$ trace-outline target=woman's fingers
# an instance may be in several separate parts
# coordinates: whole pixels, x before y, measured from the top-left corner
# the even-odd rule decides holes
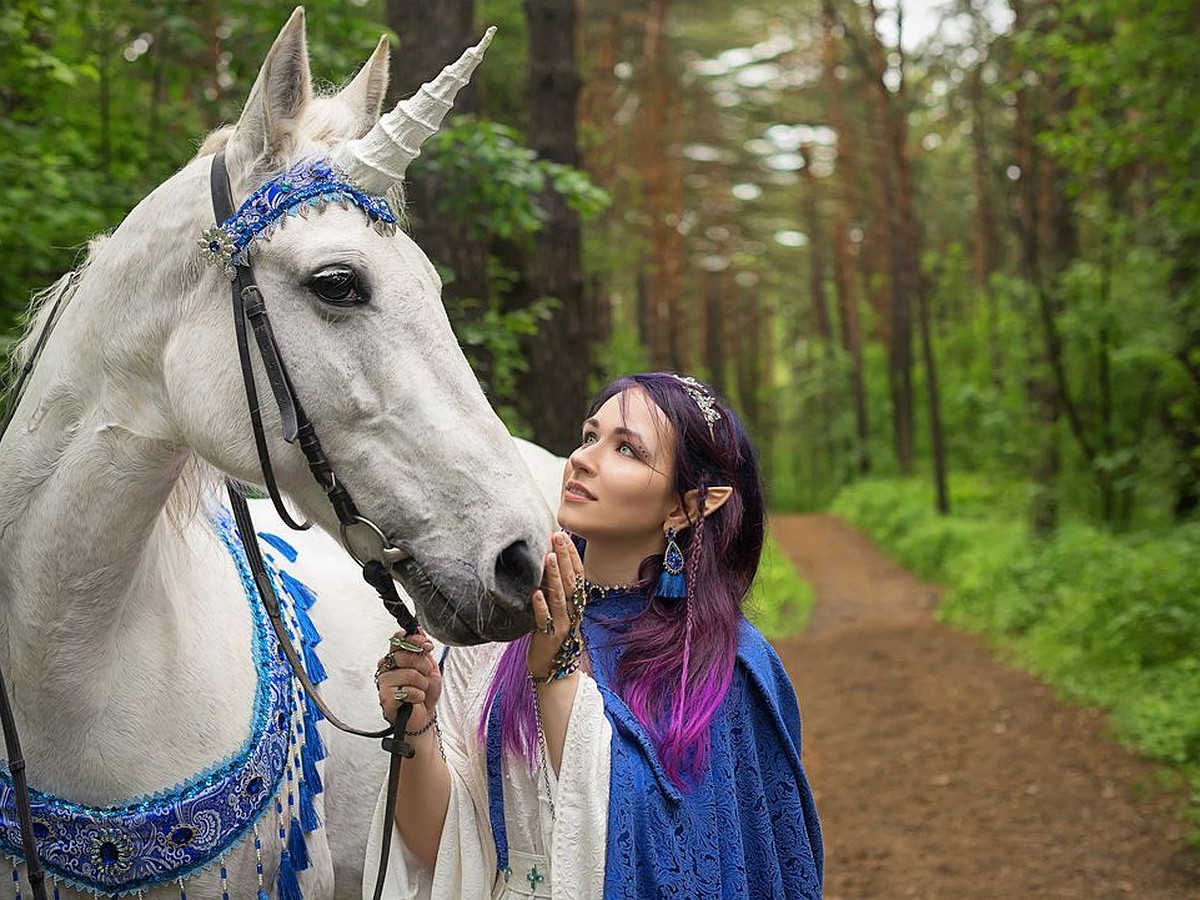
[[[428,701],[434,703],[440,690],[440,673],[432,654],[435,645],[421,630],[411,635],[399,630],[390,638],[386,654],[376,663],[375,682],[379,692],[380,703],[386,716],[392,717],[397,707],[403,702],[418,704]],[[404,691],[404,700],[397,700],[396,693]]]
[[[548,606],[550,615],[554,620],[557,628],[560,623],[565,624],[567,620],[566,612],[567,578],[561,570],[557,553],[550,553],[547,558],[547,568]]]
[[[545,593],[541,589],[537,589],[532,596],[532,604],[535,627],[542,633],[551,634],[555,628]]]
[[[382,674],[378,680],[378,685],[381,696],[390,693],[394,693],[396,689],[403,687],[424,693],[428,690],[431,680],[429,676],[415,669],[407,668],[393,670]]]
[[[557,532],[553,537],[552,543],[558,562],[558,569],[562,576],[565,594],[569,596],[573,593],[576,585],[584,576],[583,564],[574,543],[565,532]]]

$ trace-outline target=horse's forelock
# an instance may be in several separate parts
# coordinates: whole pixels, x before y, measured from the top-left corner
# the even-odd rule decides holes
[[[293,126],[288,155],[289,159],[261,159],[255,167],[254,177],[257,183],[263,183],[303,159],[328,156],[334,147],[349,140],[356,139],[371,128],[375,121],[364,116],[362,111],[345,102],[335,88],[313,97],[305,106],[302,114]],[[209,133],[198,148],[196,158],[212,155],[226,148],[236,126],[226,124]],[[404,185],[400,182],[389,189],[386,198],[398,216],[403,214],[405,203]]]

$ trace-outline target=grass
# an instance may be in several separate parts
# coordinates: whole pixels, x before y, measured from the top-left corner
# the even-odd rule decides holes
[[[807,626],[814,601],[812,589],[798,574],[773,536],[768,534],[757,576],[746,602],[746,613],[751,622],[769,639],[782,639],[802,632]]]

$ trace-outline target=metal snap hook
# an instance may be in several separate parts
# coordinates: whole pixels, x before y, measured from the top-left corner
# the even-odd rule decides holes
[[[349,530],[352,526],[359,525],[365,526],[378,538],[380,545],[379,555],[375,559],[389,566],[410,558],[410,554],[392,545],[377,525],[368,519],[360,515],[353,515],[349,521],[343,521],[340,526],[341,539],[344,547],[358,565],[363,566],[370,560],[360,558],[348,537]]]

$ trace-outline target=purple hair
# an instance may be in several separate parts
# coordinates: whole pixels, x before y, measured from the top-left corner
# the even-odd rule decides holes
[[[674,486],[681,502],[688,491],[697,490],[702,501],[708,488],[728,485],[734,489],[726,504],[695,522],[677,538],[687,560],[688,596],[683,600],[651,596],[645,612],[629,623],[611,623],[623,631],[623,645],[612,686],[652,737],[666,774],[681,788],[699,777],[707,767],[709,726],[730,686],[737,650],[742,604],[757,571],[764,538],[765,510],[757,457],[739,418],[722,401],[715,404],[722,416],[710,427],[696,402],[675,374],[651,373],[621,377],[599,391],[586,414],[591,417],[608,399],[632,388],[641,388],[665,415],[675,436]],[[530,637],[526,635],[507,646],[490,686],[479,726],[480,740],[485,738],[488,711],[498,694],[502,705],[501,737],[504,751],[527,758],[532,769],[537,763],[537,739],[534,704],[525,664]],[[654,554],[641,563],[638,583],[644,588],[657,583],[664,557]]]

